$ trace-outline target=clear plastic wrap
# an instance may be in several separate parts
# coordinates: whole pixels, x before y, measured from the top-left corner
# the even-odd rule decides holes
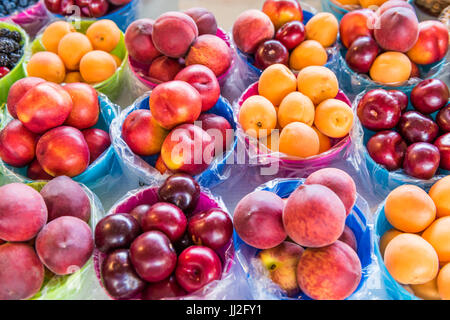
[[[46,271],[44,284],[40,291],[30,299],[35,300],[84,300],[101,299],[105,297],[103,290],[98,284],[94,268],[93,257],[91,257],[85,265],[81,269],[70,275],[64,276],[60,276],[54,275]],[[89,224],[93,232],[98,221],[104,216],[104,211],[100,200],[85,186],[81,185],[89,198],[91,205],[91,216]],[[28,184],[39,192],[47,182],[36,182]]]
[[[139,184],[150,184],[156,181],[163,181],[169,176],[167,174],[162,175],[158,170],[154,168],[158,155],[147,157],[141,157],[133,153],[122,137],[122,125],[129,113],[138,109],[149,109],[149,97],[151,93],[150,91],[139,98],[130,106],[123,110],[117,118],[112,123],[110,132],[112,143],[123,167],[124,171],[130,178],[139,180]],[[199,184],[210,189],[228,178],[230,173],[229,168],[229,162],[233,163],[234,153],[238,138],[234,137],[234,141],[227,151],[223,154],[214,158],[212,162],[207,169],[195,177]],[[233,129],[236,129],[236,124],[233,113],[233,110],[226,99],[221,96],[215,106],[205,113],[213,113],[226,118],[231,125]]]
[[[362,277],[358,287],[349,299],[377,299],[382,298],[383,291],[377,278],[379,276],[373,263],[375,257],[373,253],[372,232],[372,226],[369,219],[371,219],[370,211],[367,203],[362,197],[358,195],[356,203],[351,214],[347,217],[346,224],[354,233],[356,237],[358,245],[357,253],[361,262],[362,270]],[[252,247],[244,243],[235,232],[234,236],[237,259],[242,266],[247,276],[247,281],[254,299],[259,300],[265,299],[300,300],[311,299],[302,294],[294,298],[288,298],[276,284],[272,282],[268,276],[268,272],[262,266],[256,255],[260,250]],[[304,179],[274,179],[256,188],[256,190],[264,190],[273,192],[283,198],[287,197],[300,185],[304,182]]]
[[[240,266],[235,260],[235,253],[233,240],[231,238],[230,242],[217,252],[222,261],[223,272],[220,280],[214,281],[199,290],[188,295],[176,299],[214,300],[237,299],[245,299],[245,281],[243,277],[238,275],[240,272]],[[159,182],[153,182],[149,186],[130,191],[111,207],[107,215],[118,213],[128,213],[135,207],[142,204],[147,204],[152,205],[158,201],[157,189],[163,183]],[[213,195],[209,190],[202,187],[199,202],[192,214],[212,208],[219,208],[229,214],[227,208],[221,199]],[[101,267],[106,255],[95,249],[94,256],[95,271],[97,275],[98,283],[103,286],[101,278]],[[133,299],[141,299],[139,295]]]

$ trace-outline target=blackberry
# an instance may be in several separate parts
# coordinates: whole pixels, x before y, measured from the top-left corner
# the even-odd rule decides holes
[[[10,63],[10,59],[9,58],[6,54],[2,53],[0,53],[0,67],[6,66]]]
[[[14,40],[9,38],[2,37],[1,39],[0,37],[0,52],[3,53],[10,53],[15,52],[20,49],[20,45]]]
[[[22,35],[17,31],[11,31],[9,35],[9,38],[15,41],[20,44],[22,41]]]

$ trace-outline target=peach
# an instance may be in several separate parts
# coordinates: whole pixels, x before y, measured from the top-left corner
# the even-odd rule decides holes
[[[315,40],[305,40],[298,46],[292,51],[289,60],[289,65],[292,69],[296,70],[300,70],[306,67],[311,66],[321,66],[326,64],[328,57],[327,53],[323,46],[319,42]]]
[[[282,129],[279,139],[279,151],[289,156],[293,156],[297,157],[304,158],[310,157],[318,154],[320,142],[318,136],[312,128],[306,124],[299,122],[291,122]]]
[[[53,176],[68,175],[66,176],[73,177],[78,175],[86,170],[89,164],[89,149],[83,135],[78,129],[67,126],[60,126],[45,133],[39,140],[37,144],[36,151],[37,158],[43,169],[49,174]]]
[[[240,200],[235,209],[233,219],[233,224],[238,235],[243,241],[249,245],[259,249],[269,249],[280,245],[286,238],[286,233],[283,226],[282,215],[284,204],[283,200],[277,195],[268,191],[254,191]]]
[[[303,21],[303,14],[302,9],[299,3],[295,0],[266,0],[263,5],[262,11],[269,17],[276,29],[278,29],[285,24],[291,21],[297,20],[298,21]]]
[[[45,266],[51,271],[57,275],[65,275],[74,273],[84,266],[91,256],[94,248],[94,244],[92,232],[88,224],[80,219],[70,216],[63,216],[52,221],[45,226],[37,236],[35,245],[38,256]]]
[[[279,106],[284,97],[290,93],[296,91],[297,87],[297,82],[295,76],[289,68],[282,64],[274,64],[265,69],[259,78],[258,89],[260,95],[266,98],[275,106]]]
[[[169,130],[182,123],[193,123],[200,115],[202,107],[202,100],[199,92],[191,85],[183,81],[174,80],[159,85],[154,88],[150,96],[149,104],[152,115],[157,123],[164,128]]]
[[[198,36],[198,29],[196,23],[189,15],[179,12],[170,11],[163,14],[154,22],[152,38],[155,46],[160,52],[167,56],[174,58],[183,57],[187,52],[192,44]]]
[[[449,43],[449,34],[447,29],[444,24],[438,21],[431,20],[420,22],[418,26],[419,32],[417,41],[411,49],[407,53],[408,57],[414,62],[418,64],[429,64],[434,63],[444,58],[447,52]]]
[[[434,184],[430,190],[429,194],[436,206],[437,210],[437,217],[450,216],[450,197],[448,196],[450,193],[450,176],[446,176]]]
[[[0,158],[6,163],[15,167],[23,167],[32,161],[35,156],[35,149],[38,137],[36,134],[30,131],[18,120],[14,119],[6,125],[6,127],[0,131]]]
[[[316,108],[315,118],[314,122],[317,129],[327,136],[333,138],[341,138],[346,136],[350,131],[353,125],[353,121],[354,117],[353,112],[350,106],[346,103],[340,100],[336,99],[328,99],[321,102]]]
[[[142,156],[147,156],[154,155],[160,152],[164,140],[169,132],[158,124],[149,110],[135,110],[128,115],[125,120],[122,127],[122,136],[124,140],[133,152]]]
[[[171,131],[164,141],[161,150],[161,156],[164,163],[168,169],[174,172],[184,172],[193,175],[199,174],[205,170],[213,160],[214,150],[214,142],[210,135],[201,128],[192,124],[182,124]]]
[[[96,160],[99,157],[108,149],[111,144],[109,133],[103,130],[96,128],[89,128],[91,129],[86,129],[82,131],[84,137],[88,146],[90,155],[90,164]]]
[[[339,86],[337,78],[335,74],[329,69],[325,67],[321,66],[310,66],[305,68],[300,71],[297,77],[298,87],[298,91],[299,91],[309,97],[314,104],[317,105],[323,101],[327,99],[335,98],[339,90]]]
[[[312,17],[305,25],[306,39],[318,41],[323,47],[329,47],[335,43],[338,35],[339,24],[336,18],[333,14],[326,12],[320,12]]]
[[[357,288],[360,282],[362,275],[362,270],[360,261],[355,251],[348,245],[340,241],[336,242],[328,246],[321,248],[307,248],[302,255],[299,261],[297,269],[297,280],[301,290],[312,299],[321,300],[343,300],[349,297]]]
[[[343,44],[347,48],[349,48],[353,41],[357,38],[363,36],[368,36],[372,37],[373,33],[373,22],[376,16],[372,10],[368,9],[361,9],[357,10],[351,11],[344,15],[340,22],[339,28],[339,32],[340,38]]]
[[[439,258],[439,262],[450,262],[450,216],[446,216],[448,217],[443,217],[436,220],[423,232],[422,237],[433,246],[437,253]]]
[[[439,262],[437,253],[429,243],[421,237],[415,234],[405,233],[397,236],[390,241],[386,248],[384,256],[384,261],[387,269],[393,278],[402,284],[423,284],[434,279],[437,275],[439,270]]]
[[[274,38],[275,30],[273,23],[267,15],[259,10],[253,9],[242,12],[234,22],[232,29],[233,40],[240,51],[250,54],[254,53],[260,44],[265,41]]]
[[[178,59],[175,59],[164,56],[160,56],[162,57],[155,58],[152,62],[149,68],[148,72],[148,76],[156,83],[166,82],[173,80],[178,73],[182,70],[184,66],[180,62]]]
[[[60,41],[58,45],[58,55],[62,60],[67,70],[78,70],[80,65],[80,61],[85,54],[93,50],[91,42],[87,36],[81,33],[77,32],[72,32],[65,35]]]
[[[65,122],[65,125],[72,126],[78,129],[85,129],[94,126],[98,120],[100,111],[97,92],[94,88],[87,84],[83,83],[70,83],[72,84],[67,84],[62,88],[69,93],[73,103],[72,109],[68,117]]]
[[[279,286],[287,296],[293,297],[299,293],[300,291],[297,281],[296,271],[298,262],[304,250],[302,247],[291,242],[284,241],[276,247],[263,250],[258,253],[258,257],[265,268],[269,273],[271,280]]]
[[[199,35],[208,34],[216,35],[218,27],[217,26],[217,22],[215,17],[213,13],[204,8],[198,7],[194,7],[184,11],[184,13],[190,16],[195,22],[197,26]]]
[[[406,55],[400,52],[387,51],[379,55],[375,60],[372,65],[370,69],[370,77],[374,80],[386,84],[401,82],[408,80],[411,74],[412,69],[410,60]]]
[[[18,118],[24,125],[29,130],[36,133],[42,133],[50,129],[63,124],[71,112],[73,105],[70,95],[60,86],[56,84],[48,82],[41,83],[31,88],[16,105],[16,109]]]
[[[407,8],[414,11],[415,10],[413,6],[407,2],[403,0],[390,0],[385,2],[376,10],[376,14],[379,16],[387,10],[391,8],[398,7],[402,7]]]
[[[420,187],[412,185],[402,185],[391,192],[386,199],[385,206],[385,214],[386,218],[394,228],[404,232],[417,233],[422,231],[428,227],[434,220],[436,216],[436,207],[429,195],[423,190]]]
[[[437,278],[434,278],[434,279],[430,281],[423,284],[411,285],[410,286],[413,291],[414,295],[415,295],[420,298],[426,300],[441,300],[438,290],[437,283]]]
[[[442,267],[437,278],[437,284],[440,297],[444,300],[450,300],[450,263],[448,263]]]
[[[37,159],[35,159],[28,165],[27,172],[27,177],[33,180],[51,180],[53,177],[45,172],[39,163]]]
[[[175,80],[179,80],[184,81],[188,83],[192,86],[200,93],[202,101],[202,112],[207,111],[213,107],[217,102],[220,96],[221,91],[219,83],[213,71],[204,65],[197,64],[186,67],[182,70],[175,76]]]
[[[387,230],[380,239],[379,247],[381,255],[381,257],[384,257],[385,250],[389,242],[394,238],[399,235],[403,233],[403,232],[400,231],[393,228],[388,230]]]
[[[144,64],[150,64],[154,59],[162,54],[155,47],[152,38],[154,20],[143,18],[145,19],[139,19],[131,23],[128,27],[125,34],[125,43],[129,54],[131,58],[135,60]]]
[[[48,212],[43,198],[36,190],[24,184],[18,183],[12,183],[0,187],[0,239],[13,242],[21,242],[31,240],[47,222]]]
[[[65,66],[63,61],[56,53],[45,51],[34,53],[26,65],[27,75],[31,77],[38,77],[50,82],[61,83],[64,81],[66,73]]]
[[[230,49],[224,40],[214,35],[206,34],[198,37],[191,47],[186,58],[186,65],[188,66],[196,64],[204,65],[211,69],[217,77],[225,73],[231,65],[232,58]]]
[[[387,51],[393,51],[406,52],[412,48],[417,41],[419,32],[418,25],[418,20],[414,11],[404,7],[393,7],[383,12],[375,21],[374,36],[378,44]]]
[[[244,101],[239,111],[238,119],[241,126],[245,133],[256,138],[262,138],[270,134],[277,124],[277,114],[274,107],[270,101],[262,96],[255,95],[250,97]]]
[[[32,247],[23,243],[8,243],[0,246],[0,300],[10,300],[27,299],[33,297],[42,287],[44,280],[44,267]]]
[[[357,194],[356,191],[356,186],[354,181],[350,175],[344,171],[336,168],[325,168],[317,171],[313,173],[305,180],[305,184],[317,184],[325,186],[332,190],[341,200],[346,210],[346,215],[349,215],[356,201]]]
[[[357,241],[354,232],[347,226],[346,225],[342,234],[338,240],[343,242],[350,246],[356,253],[357,251]]]
[[[317,185],[302,185],[295,190],[289,197],[283,211],[283,222],[286,232],[291,239],[302,246],[309,247],[321,247],[330,245],[334,242],[342,235],[345,226],[346,212],[344,204],[336,194],[330,189],[322,185]]]
[[[278,122],[282,128],[283,127],[292,122],[301,122],[306,124],[312,126],[314,119],[315,109],[314,105],[310,99],[302,93],[298,92],[291,92],[283,99],[279,107],[278,114]]]
[[[35,77],[26,77],[15,82],[11,87],[8,94],[7,101],[7,108],[9,113],[13,118],[17,118],[16,107],[17,104],[22,98],[28,90],[37,85],[45,81],[44,79]]]
[[[48,220],[49,222],[63,216],[72,216],[80,219],[86,222],[89,222],[91,214],[91,206],[90,201],[86,193],[80,185],[68,177],[66,176],[59,176],[50,181],[41,189],[40,193],[44,200],[48,210]]]

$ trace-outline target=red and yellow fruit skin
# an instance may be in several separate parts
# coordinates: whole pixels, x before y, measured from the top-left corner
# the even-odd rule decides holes
[[[416,43],[407,53],[408,57],[416,64],[424,65],[434,63],[444,58],[447,52],[449,43],[449,34],[447,29],[441,22],[430,20],[428,21],[419,22],[419,35]]]
[[[268,0],[264,2],[262,10],[271,20],[276,29],[278,29],[282,26],[288,22],[296,20],[303,21],[303,14],[301,8],[299,4],[296,0]]]

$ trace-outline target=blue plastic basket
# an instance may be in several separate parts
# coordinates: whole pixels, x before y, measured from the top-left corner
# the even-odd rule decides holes
[[[361,263],[362,271],[362,275],[360,283],[354,293],[358,292],[368,278],[368,273],[367,271],[368,267],[372,262],[371,255],[372,251],[371,236],[370,228],[367,225],[366,218],[359,208],[355,205],[352,210],[352,212],[347,216],[346,225],[354,232],[357,242],[357,253]],[[276,183],[271,187],[256,188],[257,190],[261,190],[273,192],[282,198],[286,198],[301,185],[303,184],[304,179],[283,179]],[[234,236],[235,250],[238,251],[243,247],[249,247],[234,231]],[[310,300],[312,299],[302,293],[296,299]],[[247,280],[250,284],[253,280],[249,274],[247,274]],[[249,259],[253,257],[245,257]]]

